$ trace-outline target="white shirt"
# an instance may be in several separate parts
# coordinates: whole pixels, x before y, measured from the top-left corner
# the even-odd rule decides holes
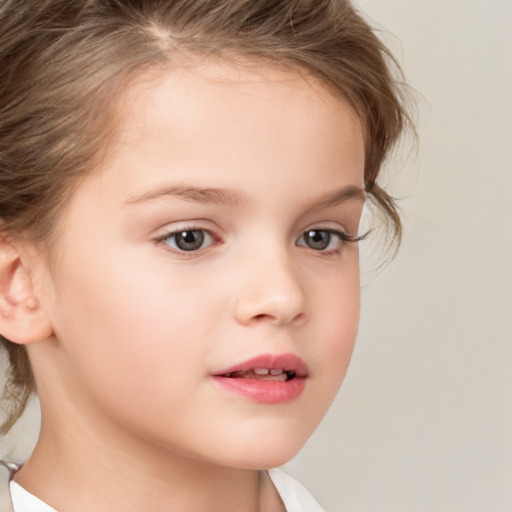
[[[267,471],[284,504],[287,512],[325,512],[307,490],[298,482],[280,469],[277,468]],[[10,484],[11,497],[14,507],[14,512],[57,512],[57,511],[31,494],[13,480]]]

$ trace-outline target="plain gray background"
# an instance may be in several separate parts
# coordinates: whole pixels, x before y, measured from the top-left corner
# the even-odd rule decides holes
[[[390,33],[381,35],[394,50],[419,98],[419,154],[403,155],[391,165],[392,189],[401,196],[406,230],[403,247],[396,261],[378,273],[372,243],[363,243],[363,305],[360,334],[349,373],[334,406],[300,455],[286,469],[302,481],[330,512],[512,512],[512,275],[511,264],[512,246],[512,0],[356,0],[356,4],[374,22]],[[15,431],[0,442],[0,455],[23,458],[30,450],[38,424],[37,407],[32,408]]]

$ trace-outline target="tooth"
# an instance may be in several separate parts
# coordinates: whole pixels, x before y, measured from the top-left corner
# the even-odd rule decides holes
[[[258,375],[267,375],[269,374],[269,370],[266,368],[254,368],[254,373]]]
[[[282,374],[283,373],[283,369],[271,369],[270,372],[270,374],[275,376],[278,375]]]

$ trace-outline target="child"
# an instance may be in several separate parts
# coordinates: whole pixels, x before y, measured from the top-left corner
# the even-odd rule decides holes
[[[365,200],[381,209],[399,238],[401,224],[391,197],[375,182],[384,159],[397,140],[407,118],[399,90],[388,67],[391,56],[347,0],[0,0],[0,262],[0,334],[11,365],[7,389],[14,405],[4,423],[4,433],[17,420],[33,390],[37,390],[42,410],[41,432],[33,454],[20,469],[8,464],[14,511],[167,511],[314,512],[322,509],[304,488],[276,468],[293,457],[318,425],[343,381],[356,336],[359,306],[358,228]]]

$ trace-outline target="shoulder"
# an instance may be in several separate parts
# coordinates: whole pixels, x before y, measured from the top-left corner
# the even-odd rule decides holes
[[[287,474],[282,470],[278,468],[274,468],[267,471],[267,472],[278,492],[286,508],[287,512],[325,512],[324,510],[302,484]]]
[[[55,512],[57,511],[31,494],[14,481],[10,481],[10,489],[14,512]]]

